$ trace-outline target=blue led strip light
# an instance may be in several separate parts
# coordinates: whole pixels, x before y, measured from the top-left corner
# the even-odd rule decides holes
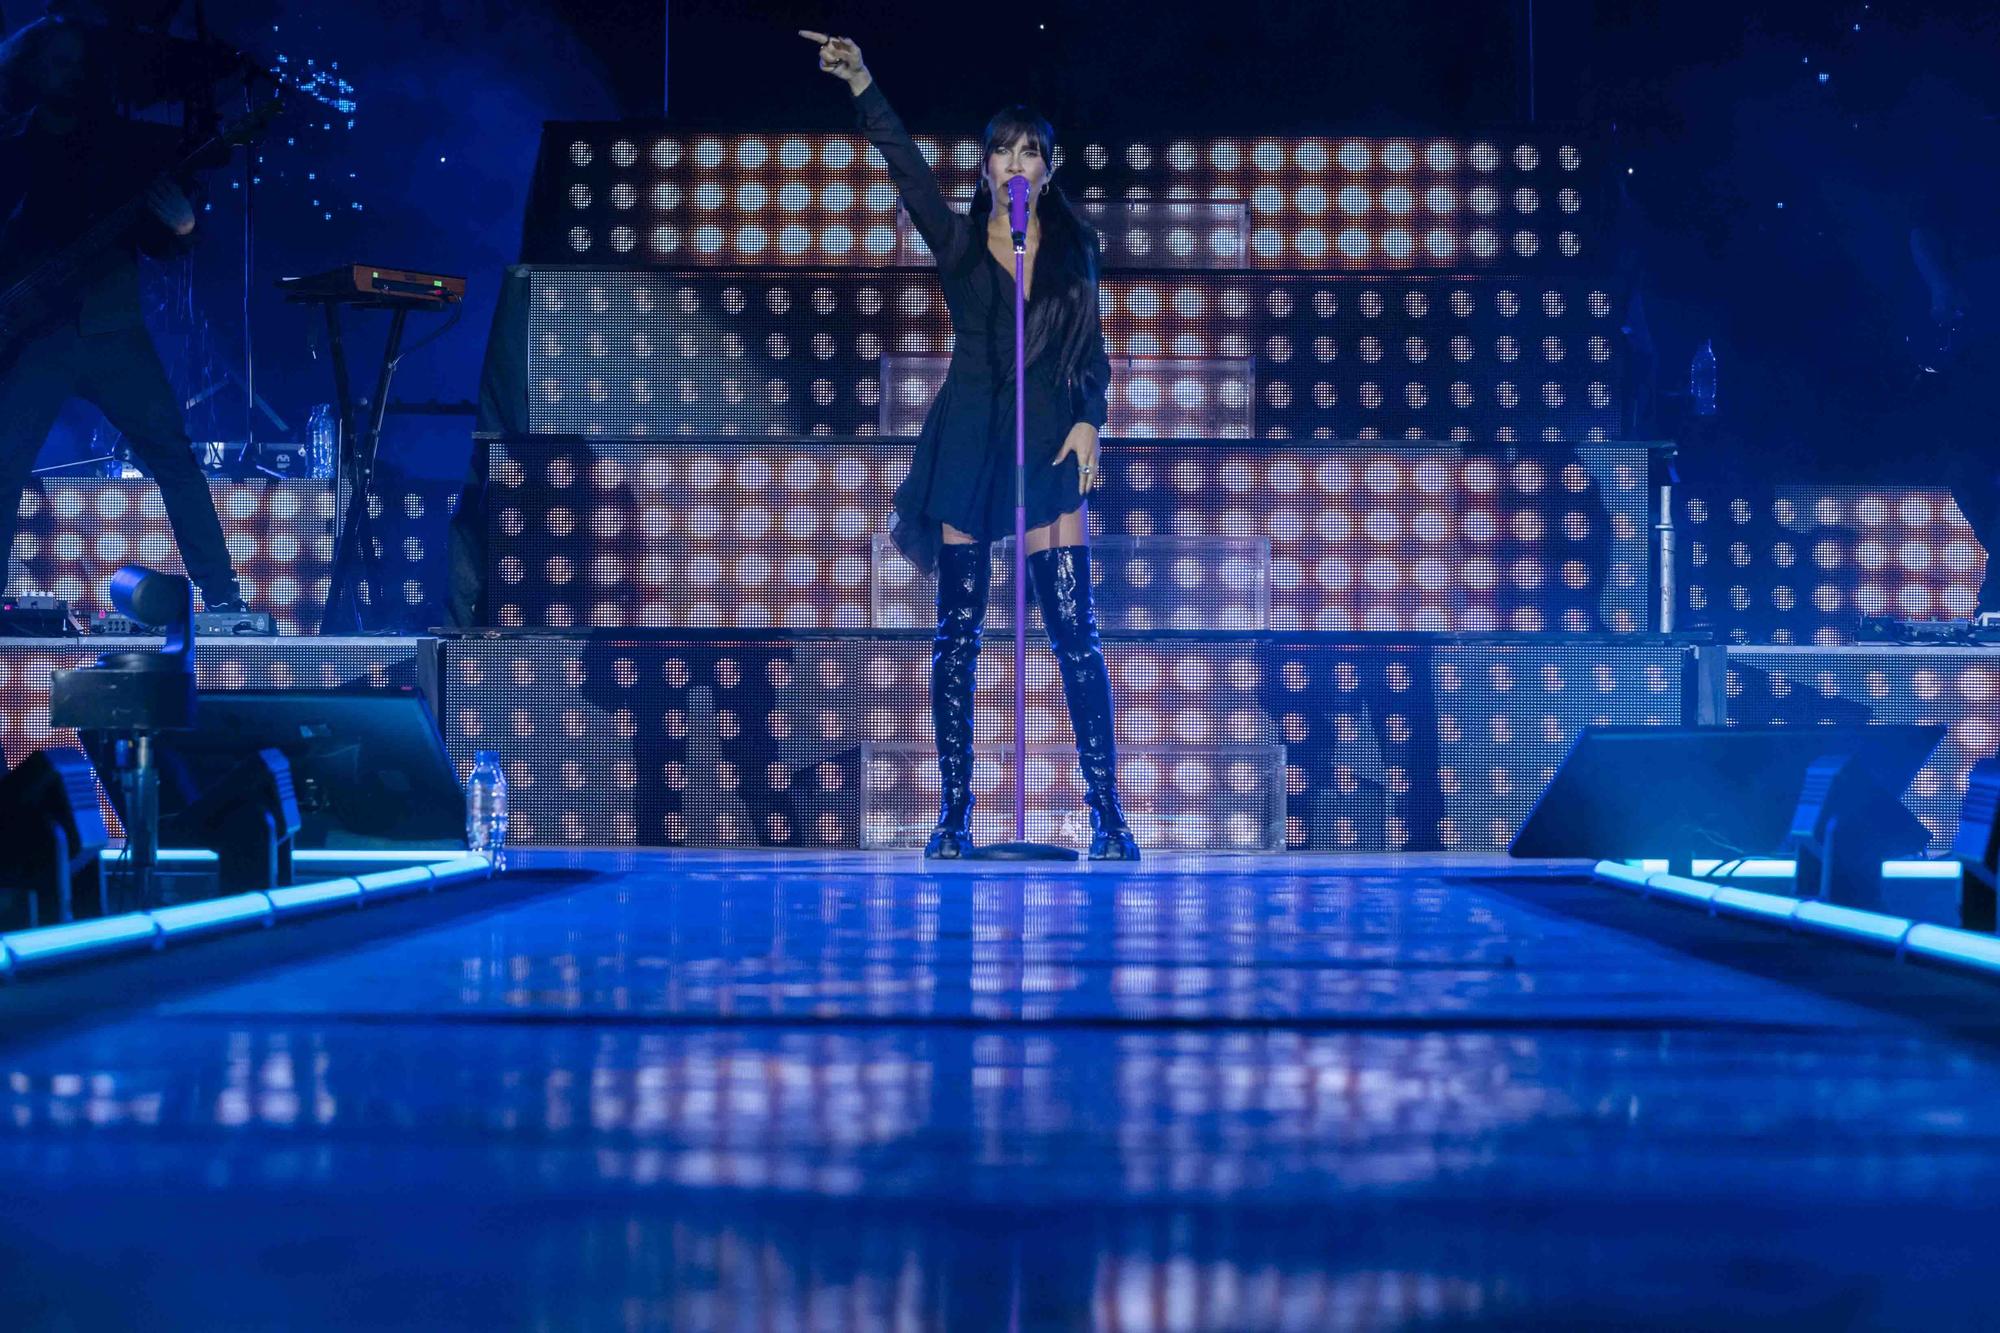
[[[26,971],[95,957],[157,949],[181,940],[271,924],[338,908],[353,908],[445,884],[489,877],[492,868],[483,856],[468,854],[446,860],[317,883],[238,895],[155,910],[0,934],[0,979]]]
[[[1834,937],[1867,946],[1891,948],[1902,960],[1914,956],[2000,978],[2000,937],[1814,900],[1795,898],[1655,872],[1614,861],[1600,861],[1592,870],[1598,880],[1632,890],[1644,897],[1658,897],[1702,908],[1713,914],[1784,925],[1803,932]]]

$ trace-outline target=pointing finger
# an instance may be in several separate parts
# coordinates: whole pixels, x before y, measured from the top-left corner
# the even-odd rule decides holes
[[[808,30],[798,30],[798,34],[803,38],[820,44],[824,44],[831,40],[829,35]]]

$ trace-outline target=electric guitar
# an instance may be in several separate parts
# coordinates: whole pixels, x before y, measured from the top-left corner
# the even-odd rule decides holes
[[[133,224],[150,215],[146,194],[157,184],[191,170],[220,149],[232,148],[253,141],[278,113],[282,101],[275,96],[198,145],[175,164],[148,181],[144,189],[98,219],[75,238],[10,275],[0,287],[0,363],[10,358],[19,346],[75,310],[82,299],[82,282],[102,254],[125,243]]]

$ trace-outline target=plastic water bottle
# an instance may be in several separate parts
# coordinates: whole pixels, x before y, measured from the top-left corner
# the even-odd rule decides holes
[[[309,415],[309,474],[312,479],[324,480],[333,478],[336,470],[338,446],[338,424],[331,404],[319,404],[312,408]]]
[[[483,750],[476,753],[475,762],[466,787],[466,837],[468,850],[486,855],[496,872],[505,868],[504,849],[508,823],[507,804],[507,780],[497,751]]]
[[[1717,363],[1711,340],[1704,340],[1692,358],[1689,374],[1689,393],[1694,413],[1698,417],[1707,418],[1717,415]]]

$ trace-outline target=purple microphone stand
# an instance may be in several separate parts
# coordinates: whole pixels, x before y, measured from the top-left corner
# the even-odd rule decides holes
[[[1013,786],[1015,822],[1015,840],[976,848],[974,857],[1002,860],[1078,860],[1075,849],[1026,840],[1025,724],[1026,626],[1027,610],[1025,450],[1025,256],[1028,215],[1027,182],[1017,175],[1008,181],[1010,224],[1014,248],[1015,406],[1015,489],[1016,493],[1013,584],[1015,597],[1013,625],[1014,653],[1014,707]]]

